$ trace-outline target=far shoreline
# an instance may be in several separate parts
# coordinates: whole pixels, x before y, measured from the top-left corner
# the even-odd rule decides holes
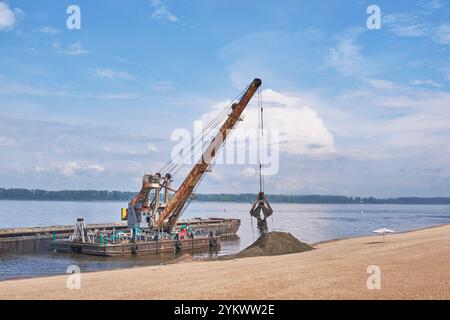
[[[371,196],[360,196],[336,194],[286,194],[266,193],[266,197],[273,203],[282,203],[287,204],[291,203],[308,204],[356,204],[360,205],[369,204],[383,204],[417,205],[421,204],[428,205],[450,205],[450,198],[448,195],[442,196],[435,195],[431,196],[393,196],[387,195],[382,198],[378,198]],[[137,191],[101,190],[84,189],[43,190],[45,189],[8,188],[0,187],[0,200],[19,201],[106,201],[121,201],[128,202],[136,195]],[[219,202],[242,203],[248,203],[252,204],[256,198],[257,194],[253,193],[196,193],[194,199],[196,202]]]

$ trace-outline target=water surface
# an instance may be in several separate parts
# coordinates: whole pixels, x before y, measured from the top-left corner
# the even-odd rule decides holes
[[[384,227],[400,232],[441,224],[450,223],[450,205],[385,205],[345,204],[272,204],[274,211],[273,218],[269,218],[269,229],[290,232],[303,241],[311,243],[333,239],[370,235],[373,230]],[[77,217],[83,217],[87,223],[103,223],[118,222],[120,218],[120,208],[128,206],[126,202],[64,202],[42,201],[0,201],[0,228],[75,224]],[[173,258],[172,256],[111,258],[51,253],[34,255],[0,255],[0,280],[23,277],[59,274],[64,273],[69,265],[78,265],[83,272],[90,271],[148,265],[157,265]],[[251,223],[249,212],[250,204],[212,202],[197,202],[191,204],[184,214],[184,218],[203,217],[201,218],[214,217],[239,218],[243,221],[236,237],[223,241],[220,254],[228,254],[238,252],[253,242],[257,237],[256,222]]]

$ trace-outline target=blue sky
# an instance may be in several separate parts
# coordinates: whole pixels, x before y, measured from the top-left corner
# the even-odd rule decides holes
[[[393,196],[449,196],[450,185],[450,2],[441,0],[393,1],[282,1],[187,1],[112,0],[108,1],[16,1],[0,1],[0,186],[55,189],[98,189],[137,190],[143,173],[156,170],[169,158],[172,146],[171,134],[177,127],[192,130],[194,121],[207,115],[238,93],[255,77],[263,78],[263,96],[268,126],[279,130],[283,137],[280,149],[280,169],[277,175],[267,177],[267,192],[295,194],[336,194],[386,197]],[[205,179],[198,192],[256,192],[258,185],[254,167],[247,165],[217,165],[214,172]],[[367,7],[373,3],[381,8],[381,30],[371,30],[366,27]],[[81,8],[81,30],[66,29],[67,7],[74,4]],[[252,127],[255,123],[250,121],[242,126]]]

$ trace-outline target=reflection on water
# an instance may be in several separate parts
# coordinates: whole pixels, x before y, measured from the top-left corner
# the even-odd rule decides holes
[[[269,218],[269,229],[290,232],[303,241],[311,243],[338,238],[369,235],[373,230],[384,227],[398,231],[405,231],[439,224],[450,223],[450,205],[370,205],[360,204],[354,205],[332,204],[272,204],[274,211],[273,219]],[[74,224],[78,217],[83,217],[87,223],[97,223],[118,222],[121,209],[127,203],[117,202],[26,202],[28,210],[24,210],[24,203],[19,201],[0,201],[0,228],[27,226],[38,226]],[[90,271],[149,265],[157,265],[172,260],[174,256],[111,258],[49,253],[40,255],[14,255],[0,256],[0,279],[56,274],[64,273],[69,265],[77,265],[85,272]],[[192,203],[183,216],[187,218],[200,217],[204,218],[213,217],[240,218],[242,222],[237,236],[223,240],[220,255],[235,253],[251,244],[257,237],[256,225],[251,223],[249,212],[250,204],[224,203],[213,203]],[[195,253],[199,257],[208,257],[209,253]]]

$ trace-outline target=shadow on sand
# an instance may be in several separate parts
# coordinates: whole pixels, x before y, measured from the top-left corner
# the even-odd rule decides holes
[[[386,243],[383,241],[373,241],[375,242],[370,242],[364,244],[370,245],[377,244]]]

